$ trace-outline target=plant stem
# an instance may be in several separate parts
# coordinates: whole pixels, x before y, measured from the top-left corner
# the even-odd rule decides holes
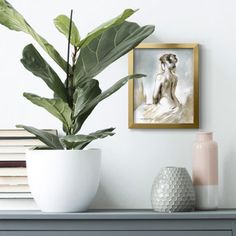
[[[77,53],[78,53],[80,48],[76,46],[74,46],[74,51],[72,54],[72,66],[70,71],[70,67],[69,61],[70,57],[70,44],[71,36],[72,24],[73,10],[71,10],[70,19],[69,30],[68,41],[67,60],[67,75],[66,82],[67,100],[69,105],[73,112],[74,101],[73,97],[75,89],[74,86],[73,82],[74,78],[74,73],[77,57]],[[69,135],[73,134],[73,128],[71,128],[67,133],[67,135]],[[73,113],[72,116],[72,120],[74,123],[73,117]]]
[[[74,46],[74,51],[72,55],[72,74],[74,74],[75,66],[76,64],[77,54],[79,50],[79,47]]]
[[[71,32],[72,24],[73,10],[71,10],[70,19],[69,29],[68,40],[67,58],[67,76],[66,83],[67,97],[68,103],[71,108],[74,105],[70,103],[73,103],[73,99],[72,101],[71,97],[73,94],[71,92],[71,84],[73,85],[73,75],[70,74],[70,65],[69,61],[70,57],[70,48]],[[70,81],[71,79],[72,81]]]

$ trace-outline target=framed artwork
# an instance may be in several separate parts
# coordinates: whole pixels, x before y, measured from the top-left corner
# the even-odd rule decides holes
[[[155,44],[143,43],[129,53],[129,74],[145,74],[146,77],[129,81],[129,128],[199,128],[199,109],[198,74],[198,44]]]

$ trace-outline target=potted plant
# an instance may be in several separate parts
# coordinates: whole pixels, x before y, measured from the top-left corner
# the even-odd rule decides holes
[[[103,24],[88,34],[85,38],[81,39],[78,29],[72,19],[72,11],[70,19],[64,15],[56,16],[54,23],[57,29],[67,37],[68,45],[67,60],[63,59],[54,47],[50,44],[29,25],[20,13],[15,10],[6,0],[0,0],[0,23],[12,30],[24,32],[32,36],[35,40],[59,66],[65,73],[65,79],[61,80],[55,71],[46,61],[32,44],[25,46],[21,61],[25,68],[44,81],[53,93],[53,98],[46,98],[30,93],[22,94],[31,102],[45,109],[62,122],[64,136],[58,136],[35,128],[30,126],[18,125],[34,135],[47,146],[43,148],[38,148],[27,153],[27,168],[30,187],[36,202],[42,211],[49,212],[72,212],[85,211],[96,194],[99,181],[101,156],[101,151],[94,149],[83,150],[91,141],[114,135],[114,128],[107,128],[85,135],[80,133],[80,129],[97,104],[118,90],[130,79],[139,78],[145,76],[140,74],[130,75],[121,79],[105,91],[101,91],[98,80],[94,78],[113,62],[131,50],[154,31],[154,26],[149,25],[141,27],[135,23],[126,21],[135,11],[131,9],[127,9],[119,16]],[[73,48],[72,57],[70,63],[70,48]]]

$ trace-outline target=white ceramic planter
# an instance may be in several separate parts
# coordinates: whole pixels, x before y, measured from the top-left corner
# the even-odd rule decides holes
[[[81,212],[87,210],[97,191],[100,177],[101,161],[101,150],[97,149],[89,149],[87,150],[35,150],[27,151],[26,155],[28,178],[29,183],[32,194],[37,204],[42,211],[47,212]]]

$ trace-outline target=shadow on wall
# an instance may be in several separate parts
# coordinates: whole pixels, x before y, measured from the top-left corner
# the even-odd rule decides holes
[[[203,45],[199,45],[199,69],[198,67],[199,73],[198,77],[199,81],[199,124],[201,125],[198,127],[202,129],[206,127],[204,127],[205,121],[204,112],[200,112],[206,110],[204,106],[205,106],[205,99],[204,95],[207,93],[206,89],[204,85],[204,83],[202,83],[202,79],[204,78],[203,71],[205,71],[205,65],[204,61],[205,61],[204,57],[202,54],[204,53],[205,49]],[[209,119],[211,120],[210,115],[211,114],[207,113]]]
[[[96,195],[95,198],[89,208],[92,209],[115,209],[119,208],[119,206],[116,202],[112,200],[112,195],[111,197],[103,184],[102,178]]]
[[[236,157],[235,159],[236,154],[236,150],[232,149],[226,156],[224,156],[222,163],[222,170],[221,172],[223,176],[222,177],[222,183],[219,183],[219,186],[221,186],[221,192],[219,197],[220,202],[223,202],[224,207],[235,207],[236,191],[235,186],[231,186],[232,180],[235,180],[236,178],[236,172],[234,167],[236,166]]]

